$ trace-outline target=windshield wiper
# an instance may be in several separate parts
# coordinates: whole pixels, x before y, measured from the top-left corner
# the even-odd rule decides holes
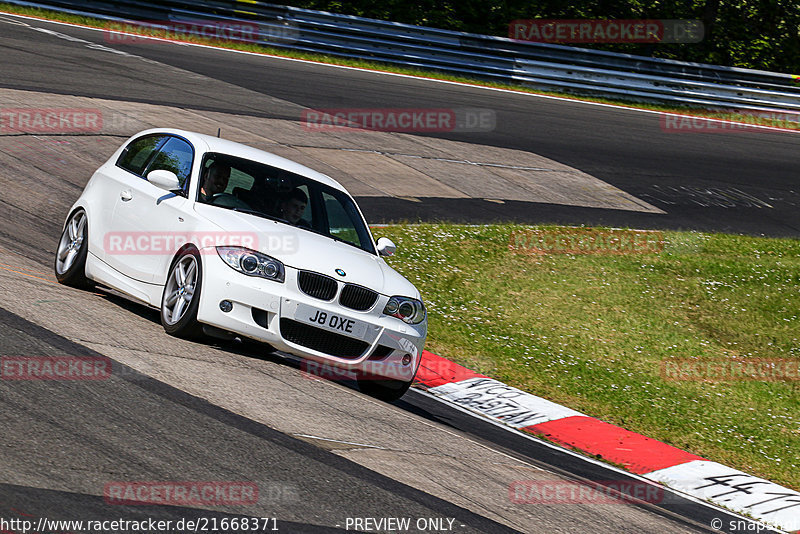
[[[303,229],[331,239],[335,241],[343,243],[358,249],[369,253],[374,255],[375,253],[373,251],[366,249],[361,246],[357,244],[343,239],[333,235],[324,233],[315,229],[311,228],[299,227]]]
[[[264,218],[280,222],[284,222],[284,220],[277,217],[272,216],[261,211],[247,208],[233,207],[229,208],[234,211],[255,215]]]
[[[351,245],[353,244],[336,236],[317,230],[312,227],[299,226],[292,223],[285,219],[276,216],[272,216],[260,211],[246,208],[233,207],[232,210],[245,213],[251,214],[286,224],[295,228],[306,230],[331,239]]]
[[[298,226],[291,223],[289,221],[279,217],[269,215],[260,211],[246,208],[232,207],[231,210],[254,215],[271,220],[283,223],[293,227],[308,231],[354,247],[364,250],[363,248],[351,242],[333,235],[329,233],[325,233],[312,227]]]
[[[348,244],[353,245],[352,243],[329,233],[325,233],[311,227],[299,227],[301,228],[322,236],[327,237],[336,241]]]

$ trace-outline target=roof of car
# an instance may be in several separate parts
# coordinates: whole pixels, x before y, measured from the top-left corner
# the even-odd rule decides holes
[[[156,133],[167,133],[177,135],[185,138],[194,144],[196,148],[204,148],[204,151],[226,154],[262,163],[304,176],[346,192],[346,190],[340,183],[330,177],[296,162],[280,156],[236,142],[217,137],[184,130],[168,128],[159,128],[141,132],[137,135]]]

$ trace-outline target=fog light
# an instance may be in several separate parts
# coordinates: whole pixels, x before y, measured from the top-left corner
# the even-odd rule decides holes
[[[412,360],[412,358],[410,354],[405,354],[402,358],[402,364],[406,366],[410,364]]]
[[[233,307],[233,305],[230,301],[226,300],[222,300],[219,305],[220,309],[222,312],[227,313],[231,311]]]

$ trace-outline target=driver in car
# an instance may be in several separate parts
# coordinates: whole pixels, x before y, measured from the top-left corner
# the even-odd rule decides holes
[[[199,198],[199,202],[210,203],[214,195],[224,192],[227,187],[230,177],[231,170],[230,166],[215,161],[205,172],[205,177],[201,185]]]
[[[294,188],[280,203],[279,209],[281,217],[293,225],[304,227],[310,227],[310,224],[305,220],[301,218],[306,208],[308,201],[307,195],[299,188]]]

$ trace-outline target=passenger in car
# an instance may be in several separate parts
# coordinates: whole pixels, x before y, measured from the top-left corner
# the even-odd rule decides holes
[[[283,198],[279,205],[279,216],[295,226],[308,227],[312,226],[305,220],[301,218],[306,208],[308,201],[308,197],[301,189],[296,187]]]
[[[230,166],[224,164],[219,162],[214,162],[206,169],[204,178],[201,183],[199,198],[199,202],[209,203],[214,195],[224,192],[227,187],[230,177],[231,170]]]

